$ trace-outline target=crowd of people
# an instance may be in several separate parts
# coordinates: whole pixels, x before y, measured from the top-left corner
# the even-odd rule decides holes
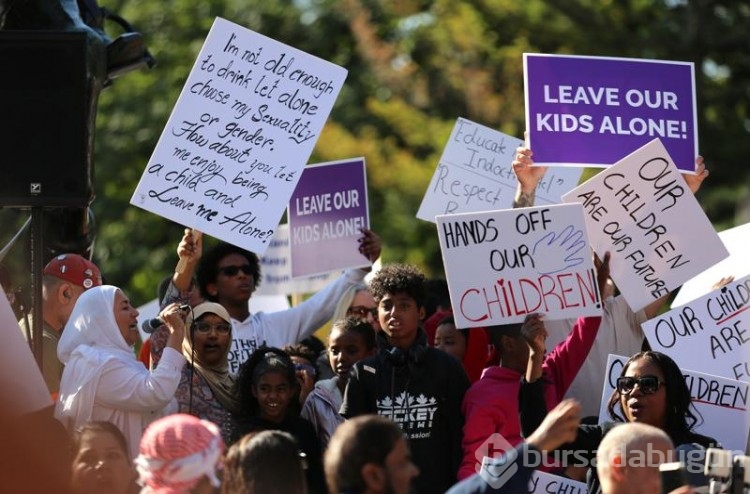
[[[258,256],[224,241],[204,251],[202,235],[188,228],[178,244],[176,270],[160,287],[159,323],[138,358],[133,349],[139,339],[138,314],[121,288],[105,284],[97,265],[72,253],[54,258],[44,269],[43,376],[55,403],[54,416],[70,441],[55,441],[54,427],[46,436],[60,448],[55,462],[62,471],[55,492],[80,494],[181,493],[431,493],[525,492],[533,468],[522,461],[530,451],[556,458],[576,458],[544,465],[544,471],[587,482],[590,493],[661,492],[658,464],[632,468],[624,455],[648,447],[669,459],[676,446],[721,447],[715,439],[694,432],[698,420],[680,369],[668,355],[649,350],[639,324],[657,314],[664,298],[635,313],[614,290],[609,274],[610,255],[595,259],[604,315],[548,322],[542,314],[530,314],[523,323],[466,329],[456,328],[444,280],[428,279],[415,265],[386,263],[365,282],[369,269],[352,269],[297,306],[283,311],[250,313],[248,301],[262,281]],[[513,165],[519,184],[514,207],[530,207],[544,168],[532,167],[532,151],[520,147]],[[607,354],[631,355],[609,400],[609,420],[600,425],[598,411]],[[372,262],[381,256],[380,238],[364,228],[358,251]],[[708,173],[699,159],[696,174],[685,177],[694,193]],[[502,473],[513,464],[515,474],[498,485],[486,476]],[[313,333],[331,320],[327,342],[316,341]],[[29,321],[23,322],[23,333],[31,340]],[[487,444],[499,435],[505,444]]]

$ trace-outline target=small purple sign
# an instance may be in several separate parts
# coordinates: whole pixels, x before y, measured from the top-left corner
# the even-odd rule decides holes
[[[358,250],[358,239],[362,237],[361,228],[369,228],[369,212],[364,157],[349,160],[309,165],[305,167],[298,184],[291,197],[288,209],[288,218],[290,233],[292,276],[294,278],[372,265]]]
[[[535,164],[553,166],[581,166],[608,167],[654,139],[659,137],[679,170],[693,172],[697,155],[697,124],[693,63],[668,61],[536,54],[526,53],[524,57],[526,119],[529,147],[533,148]]]

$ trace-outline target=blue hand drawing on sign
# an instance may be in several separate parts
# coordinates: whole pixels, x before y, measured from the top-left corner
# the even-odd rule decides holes
[[[575,266],[580,265],[583,261],[583,257],[579,254],[586,244],[583,235],[583,231],[574,229],[573,225],[569,225],[560,232],[549,232],[538,240],[535,244],[532,251],[534,258],[534,263],[539,274],[553,274]]]

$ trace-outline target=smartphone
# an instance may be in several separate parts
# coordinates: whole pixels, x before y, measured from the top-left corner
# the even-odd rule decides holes
[[[685,462],[670,462],[659,465],[659,468],[662,481],[662,493],[666,494],[682,486],[689,485]]]

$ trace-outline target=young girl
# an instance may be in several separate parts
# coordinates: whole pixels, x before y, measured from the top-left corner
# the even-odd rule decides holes
[[[231,415],[226,436],[232,444],[236,442],[248,433],[269,430],[278,430],[290,433],[298,442],[302,451],[306,456],[307,469],[306,476],[310,493],[326,493],[326,486],[323,473],[321,449],[315,430],[311,423],[294,413],[292,405],[299,386],[293,361],[284,351],[277,348],[261,347],[255,351],[247,361],[240,366],[234,390],[240,408],[239,412]]]
[[[333,378],[317,382],[304,404],[301,415],[312,423],[316,430],[323,450],[326,448],[331,436],[335,430],[344,420],[338,413],[343,400],[343,393],[348,380],[349,371],[354,363],[375,353],[376,349],[375,331],[370,323],[365,320],[350,317],[346,319],[336,321],[333,325],[329,336],[328,351],[329,364],[336,374]]]

